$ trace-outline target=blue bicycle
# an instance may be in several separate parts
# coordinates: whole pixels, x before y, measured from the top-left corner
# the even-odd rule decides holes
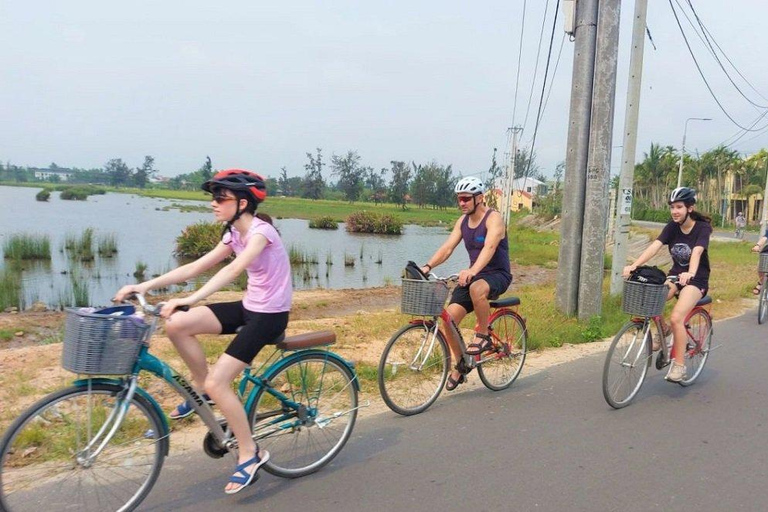
[[[169,451],[171,430],[165,415],[153,397],[140,386],[142,371],[158,376],[189,401],[209,430],[202,443],[205,453],[218,459],[238,447],[223,418],[217,418],[210,406],[181,375],[149,352],[149,341],[156,328],[160,306],[150,306],[140,294],[136,298],[147,317],[139,319],[133,306],[125,305],[98,312],[68,311],[62,360],[64,368],[84,376],[68,388],[47,396],[25,411],[7,430],[0,445],[0,509],[12,512],[61,509],[63,503],[79,512],[132,511],[151,491]],[[327,464],[340,452],[350,436],[357,417],[359,385],[353,365],[326,348],[336,340],[334,332],[322,331],[285,338],[276,345],[276,350],[257,370],[246,369],[238,387],[256,441],[272,455],[264,469],[277,476],[291,478],[309,475]]]

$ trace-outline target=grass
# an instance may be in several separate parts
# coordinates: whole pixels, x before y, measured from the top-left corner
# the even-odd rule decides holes
[[[0,273],[0,312],[10,307],[15,307],[21,310],[25,307],[22,282],[20,273],[11,268],[4,268]]]
[[[9,329],[0,329],[0,341],[9,341],[14,338],[14,331]]]
[[[324,216],[312,219],[311,219],[309,223],[309,228],[313,229],[338,230],[338,221],[333,218],[329,216]]]
[[[310,264],[318,264],[318,257],[316,252],[310,252],[305,250],[299,245],[292,244],[289,248],[288,254],[290,263],[293,265]]]
[[[103,234],[99,237],[97,245],[98,247],[98,254],[102,257],[110,258],[114,256],[118,252],[116,235],[113,233],[109,233],[107,234]]]
[[[94,229],[89,227],[84,230],[80,235],[70,233],[65,236],[64,248],[69,257],[85,262],[94,261],[95,257],[94,248]]]
[[[48,235],[12,234],[4,241],[3,248],[4,258],[16,260],[50,260],[51,256],[50,239]]]
[[[347,218],[350,214],[365,210],[374,211],[380,214],[392,215],[403,224],[433,225],[453,224],[458,216],[458,209],[454,208],[441,209],[410,207],[404,210],[399,206],[392,203],[381,203],[375,206],[373,203],[326,200],[315,200],[290,197],[269,197],[259,209],[275,218],[317,219],[323,217],[329,217],[334,219]],[[142,196],[184,200],[210,201],[210,196],[201,191],[182,191],[162,189],[123,189],[109,189],[114,192],[134,194]]]

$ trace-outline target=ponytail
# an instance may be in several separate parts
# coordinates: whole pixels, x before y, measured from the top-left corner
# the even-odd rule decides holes
[[[711,218],[699,212],[694,210],[689,214],[691,218],[695,221],[701,221],[712,224],[711,223]]]

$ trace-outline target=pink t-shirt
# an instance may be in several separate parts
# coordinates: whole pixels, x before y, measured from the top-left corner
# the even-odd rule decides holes
[[[249,238],[259,233],[269,241],[263,250],[246,268],[248,277],[246,293],[243,299],[243,307],[249,311],[267,313],[287,312],[291,309],[292,293],[292,285],[289,258],[277,231],[273,226],[266,222],[254,217],[252,224],[246,235],[241,239],[240,233],[234,228],[222,238],[233,250],[238,255],[243,251]]]

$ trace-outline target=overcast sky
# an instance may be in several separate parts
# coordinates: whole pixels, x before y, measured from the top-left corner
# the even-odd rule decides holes
[[[465,175],[487,170],[494,147],[506,148],[506,128],[525,119],[546,0],[528,0],[523,37],[523,54],[516,110],[514,100],[523,0],[465,1],[244,1],[124,2],[35,0],[0,3],[0,161],[32,166],[102,167],[110,158],[121,158],[133,167],[141,164],[144,155],[153,155],[160,173],[169,176],[198,169],[210,154],[215,168],[246,167],[275,177],[285,165],[290,175],[304,175],[305,153],[319,146],[327,156],[356,149],[366,166],[389,167],[390,160],[448,163]],[[637,160],[653,141],[680,147],[686,117],[712,117],[714,121],[689,123],[686,148],[705,152],[739,131],[712,101],[687,52],[667,0],[650,0],[648,23],[657,50],[646,41],[646,49]],[[760,0],[694,1],[697,11],[727,55],[762,94],[768,97],[768,29],[768,2]],[[566,40],[535,149],[545,175],[564,159],[574,44]],[[739,96],[689,29],[705,73],[727,110],[743,125],[750,125],[760,112]],[[633,1],[623,2],[614,145],[621,145]],[[768,132],[743,137],[733,148],[748,153],[768,145]],[[530,141],[541,84],[537,81],[522,141]],[[551,77],[563,32],[559,17],[550,72]],[[539,71],[543,71],[552,17],[547,20]],[[742,82],[737,82],[755,103],[768,104]]]

